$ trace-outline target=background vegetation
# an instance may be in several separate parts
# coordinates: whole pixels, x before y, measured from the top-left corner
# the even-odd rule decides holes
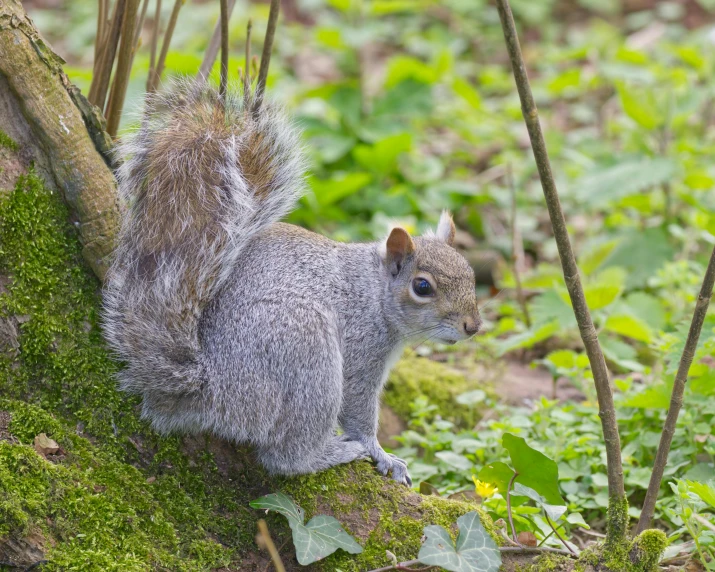
[[[509,459],[501,443],[505,432],[524,438],[558,463],[561,494],[569,505],[560,530],[578,546],[603,531],[607,504],[605,459],[593,385],[567,295],[507,59],[496,9],[486,1],[352,0],[285,2],[268,83],[272,97],[282,100],[303,125],[310,162],[310,193],[291,221],[345,241],[380,237],[394,219],[418,233],[434,224],[442,208],[452,209],[461,230],[460,244],[481,269],[486,332],[473,343],[446,349],[427,342],[408,350],[494,384],[452,395],[412,391],[407,402],[390,404],[409,419],[394,448],[409,461],[415,483],[426,481],[442,496],[469,489],[490,464]],[[707,257],[715,240],[715,5],[709,0],[681,2],[516,0],[511,4],[521,29],[522,43],[589,303],[614,380],[630,515],[636,519],[645,493],[675,373]],[[695,359],[655,518],[674,543],[665,559],[687,552],[712,570],[715,542],[715,408],[715,315],[710,311]],[[68,76],[86,93],[90,84],[97,6],[88,0],[74,0],[55,5],[25,4],[38,27],[68,63]],[[197,72],[218,14],[218,2],[191,3],[182,6],[163,77]],[[145,90],[154,5],[151,1],[133,68],[121,128],[131,129]],[[269,5],[237,1],[231,21],[231,77],[239,76],[248,18],[259,32],[264,29]],[[531,531],[548,545],[562,547],[537,508],[524,502],[515,508],[516,531]],[[485,508],[497,519],[507,516],[503,495],[478,487]],[[527,303],[518,302],[517,277]],[[257,33],[253,53],[259,53],[262,33]],[[164,24],[173,6],[163,2]]]

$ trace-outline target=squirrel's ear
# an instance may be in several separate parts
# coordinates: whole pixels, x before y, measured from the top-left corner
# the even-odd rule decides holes
[[[456,233],[456,228],[451,215],[447,210],[442,212],[438,225],[436,233],[436,237],[450,246],[453,245]]]
[[[400,227],[394,227],[383,245],[383,257],[385,264],[393,276],[397,275],[400,271],[406,257],[413,253],[415,249],[415,244],[408,232],[404,229]]]

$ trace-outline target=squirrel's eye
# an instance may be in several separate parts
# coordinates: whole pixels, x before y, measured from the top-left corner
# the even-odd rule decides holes
[[[424,297],[433,295],[433,289],[429,281],[423,278],[414,278],[412,285],[413,290],[418,296],[422,296]]]

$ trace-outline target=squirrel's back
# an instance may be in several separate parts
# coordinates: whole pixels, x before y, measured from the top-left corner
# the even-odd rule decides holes
[[[304,191],[303,164],[299,134],[279,108],[265,101],[258,112],[254,111],[254,98],[228,93],[224,99],[213,86],[199,82],[181,81],[148,100],[140,129],[122,140],[117,152],[122,163],[118,173],[120,195],[127,204],[116,251],[105,289],[104,319],[106,336],[112,348],[128,364],[120,376],[123,389],[139,392],[190,393],[200,388],[198,323],[203,309],[223,285],[252,237],[290,212]]]

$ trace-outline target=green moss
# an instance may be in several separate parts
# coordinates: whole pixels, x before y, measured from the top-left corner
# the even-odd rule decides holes
[[[446,365],[425,358],[408,357],[399,361],[391,372],[386,385],[383,400],[399,417],[406,420],[410,418],[412,410],[411,406],[415,399],[425,396],[431,404],[437,406],[437,411],[443,418],[453,421],[459,426],[473,426],[480,418],[477,408],[464,406],[456,402],[456,397],[465,392],[476,389],[485,389],[476,382],[471,381],[460,372]]]
[[[546,553],[536,558],[534,562],[516,568],[520,572],[556,572],[567,571],[571,572],[573,569],[573,559],[566,556],[551,554]]]
[[[19,151],[19,145],[8,135],[4,131],[0,130],[0,146],[8,149],[12,151]]]
[[[438,524],[456,533],[456,520],[465,513],[477,510],[487,531],[497,540],[498,536],[489,517],[475,504],[421,495],[393,482],[385,481],[367,461],[339,467],[321,473],[285,479],[281,489],[292,497],[307,512],[307,519],[318,513],[332,513],[345,527],[348,531],[360,539],[365,551],[357,556],[338,551],[320,563],[324,570],[342,569],[346,572],[379,568],[389,563],[385,551],[389,550],[401,560],[415,559],[420,549],[424,526]],[[395,514],[405,515],[395,519]]]
[[[622,543],[622,539],[628,538],[628,528],[629,522],[628,507],[628,500],[624,497],[621,499],[614,497],[610,497],[607,512],[607,530],[606,549],[615,548]]]

